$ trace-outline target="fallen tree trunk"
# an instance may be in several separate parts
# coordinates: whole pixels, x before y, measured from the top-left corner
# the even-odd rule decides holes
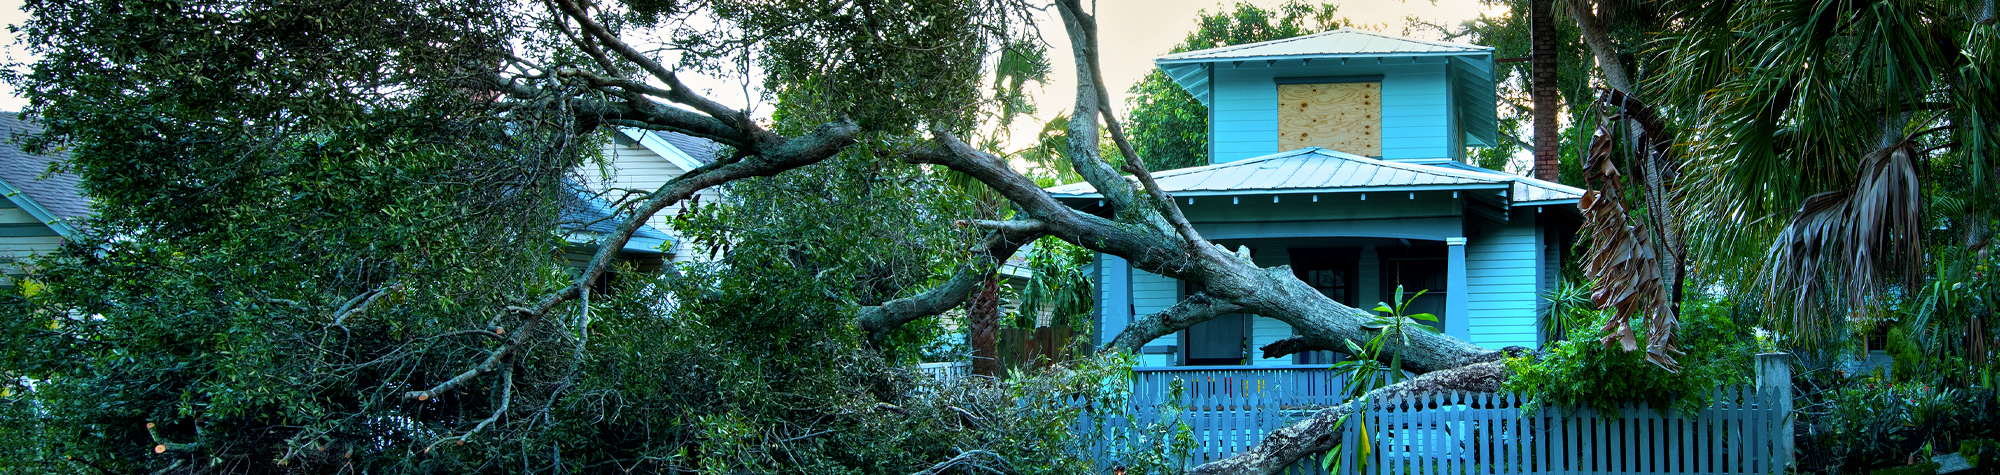
[[[1430,372],[1396,384],[1369,392],[1364,398],[1321,410],[1305,419],[1267,435],[1259,444],[1230,457],[1196,467],[1189,474],[1269,474],[1281,471],[1312,454],[1331,450],[1343,443],[1343,433],[1340,429],[1341,418],[1357,409],[1360,400],[1380,401],[1454,392],[1497,393],[1508,375],[1505,365],[1496,352],[1491,360],[1455,368]]]

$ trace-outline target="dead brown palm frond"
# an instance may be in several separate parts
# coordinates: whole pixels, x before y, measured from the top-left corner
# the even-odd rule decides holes
[[[1774,307],[1770,313],[1774,326],[1791,333],[1809,335],[1821,333],[1830,308],[1840,308],[1842,315],[1861,308],[1870,298],[1884,292],[1891,276],[1900,277],[1905,289],[1915,289],[1922,274],[1922,184],[1916,162],[1919,144],[1908,138],[1864,156],[1853,188],[1814,194],[1806,200],[1770,247],[1765,278],[1768,303],[1791,306],[1787,309]]]
[[[1592,188],[1578,201],[1592,239],[1583,269],[1592,281],[1592,302],[1600,308],[1614,309],[1616,315],[1604,325],[1603,345],[1619,344],[1626,351],[1638,350],[1637,334],[1630,321],[1635,318],[1645,318],[1647,341],[1647,360],[1669,370],[1677,370],[1677,306],[1678,252],[1672,243],[1662,241],[1677,235],[1658,228],[1672,211],[1660,208],[1669,177],[1659,175],[1667,148],[1658,144],[1670,144],[1644,105],[1620,94],[1606,93],[1597,106],[1618,111],[1602,121],[1586,155],[1585,174]],[[1654,205],[1647,213],[1635,213],[1628,199],[1625,174],[1617,166],[1619,131],[1628,129],[1627,120],[1638,121],[1641,137],[1630,142],[1641,146],[1629,148],[1645,162],[1637,168],[1641,175],[1653,171],[1653,176],[1633,176]]]

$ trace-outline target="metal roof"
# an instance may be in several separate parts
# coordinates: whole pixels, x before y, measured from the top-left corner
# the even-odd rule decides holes
[[[1221,164],[1157,172],[1153,176],[1163,191],[1175,196],[1211,196],[1425,190],[1507,189],[1512,203],[1518,205],[1558,204],[1577,200],[1584,193],[1581,189],[1467,165],[1447,159],[1421,161],[1395,161],[1375,159],[1316,147]],[[1101,198],[1089,183],[1077,183],[1049,188],[1048,192],[1059,198]]]
[[[1436,55],[1491,54],[1493,47],[1464,44],[1428,41],[1386,35],[1358,29],[1345,28],[1315,34],[1256,43],[1226,46],[1167,55],[1156,59],[1157,64],[1263,59],[1275,59],[1305,57],[1337,57],[1345,55]]]
[[[68,173],[47,173],[53,164],[67,159],[67,154],[56,150],[46,155],[29,153],[22,150],[17,138],[42,132],[39,125],[21,120],[15,112],[0,112],[0,193],[63,236],[71,235],[79,221],[90,214],[88,199],[81,194],[78,176]]]

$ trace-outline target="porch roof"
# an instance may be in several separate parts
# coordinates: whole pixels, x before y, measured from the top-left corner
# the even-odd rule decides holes
[[[1382,160],[1316,147],[1302,149],[1227,163],[1157,172],[1152,175],[1164,192],[1179,197],[1361,192],[1376,191],[1470,190],[1507,190],[1508,201],[1513,205],[1539,205],[1573,203],[1582,195],[1583,189],[1466,165],[1450,159],[1420,160]],[[1058,198],[1102,198],[1090,183],[1076,183],[1049,188],[1048,192]]]

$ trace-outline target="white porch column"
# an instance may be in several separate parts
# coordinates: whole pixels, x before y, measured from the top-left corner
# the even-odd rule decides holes
[[[1444,320],[1444,334],[1471,342],[1468,300],[1469,289],[1467,271],[1466,237],[1450,237],[1445,239],[1448,250],[1448,267],[1446,305],[1446,314]]]

